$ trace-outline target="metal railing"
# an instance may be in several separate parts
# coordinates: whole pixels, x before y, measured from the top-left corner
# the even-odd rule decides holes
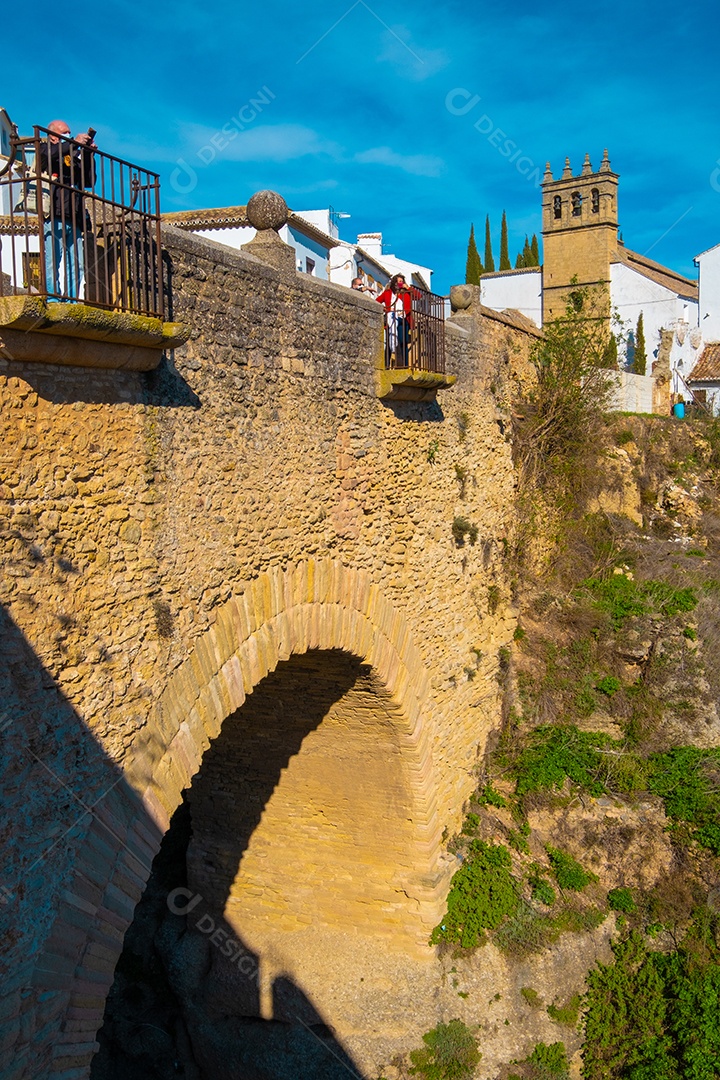
[[[115,311],[163,317],[163,293],[158,174],[36,126],[32,137],[13,137],[9,159],[0,159],[0,295],[38,294],[50,301],[80,302]]]
[[[415,286],[408,286],[412,309],[406,315],[385,311],[384,321],[385,329],[385,367],[391,369],[412,369],[427,372],[445,373],[445,349],[444,298]]]

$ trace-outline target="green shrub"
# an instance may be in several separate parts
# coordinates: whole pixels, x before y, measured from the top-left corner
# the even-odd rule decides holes
[[[675,823],[685,823],[690,829],[678,830],[680,835],[687,835],[714,853],[720,856],[720,792],[718,788],[718,775],[720,771],[720,749],[706,750],[690,746],[674,748],[666,752],[652,755],[649,760],[650,774],[648,789],[663,799],[666,814]]]
[[[495,614],[498,608],[501,597],[500,587],[492,583],[488,588],[487,594],[488,608],[488,613],[491,615]]]
[[[613,629],[620,629],[630,617],[651,613],[669,618],[681,612],[693,610],[698,602],[696,591],[691,588],[678,588],[666,582],[651,580],[639,583],[623,574],[614,574],[605,578],[590,578],[581,583],[576,592],[578,596],[589,593],[596,608],[609,616]]]
[[[553,1021],[564,1025],[573,1027],[577,1024],[582,1000],[580,994],[574,994],[564,1006],[557,1006],[553,1003],[547,1007],[547,1012]]]
[[[675,587],[666,582],[658,581],[649,581],[642,584],[643,593],[651,603],[653,610],[664,617],[671,617],[679,613],[691,611],[697,606],[698,600],[695,590],[691,588],[681,588]]]
[[[495,928],[516,909],[518,902],[517,886],[510,873],[511,859],[508,849],[501,845],[492,845],[476,839],[471,842],[468,854],[463,864],[453,877],[447,903],[447,912],[442,924],[435,928],[431,936],[431,944],[448,943],[457,944],[464,948],[476,948],[484,939],[483,930]]]
[[[592,882],[598,880],[596,875],[583,869],[580,863],[570,855],[548,845],[546,849],[558,886],[562,889],[579,892]]]
[[[515,429],[515,453],[520,465],[520,489],[531,505],[540,490],[566,503],[574,501],[592,469],[604,429],[602,413],[611,395],[612,376],[603,368],[607,343],[605,320],[609,311],[609,295],[606,286],[576,289],[564,315],[545,322],[542,336],[532,347],[529,357],[537,375],[525,400],[516,403],[515,413],[524,419]]]
[[[621,689],[622,684],[621,680],[613,676],[605,676],[597,681],[595,684],[595,688],[602,693],[609,697],[611,697]]]
[[[536,1045],[533,1051],[526,1060],[530,1064],[536,1067],[531,1075],[534,1080],[569,1080],[569,1068],[564,1043],[560,1042],[548,1045],[542,1042]]]
[[[561,726],[543,726],[530,733],[528,744],[521,752],[513,768],[516,779],[516,790],[518,795],[536,791],[561,788],[566,778],[594,795],[602,795],[605,791],[605,785],[602,779],[605,764],[597,749],[613,741],[603,734],[594,732],[581,732],[574,725]]]
[[[584,909],[567,902],[555,913],[540,913],[527,903],[521,900],[516,910],[499,928],[493,936],[494,944],[507,955],[521,957],[540,952],[548,948],[564,933],[584,933],[594,930],[602,923],[606,916],[604,912],[595,907]]]
[[[611,910],[622,912],[630,914],[636,911],[637,909],[630,890],[623,887],[619,887],[608,891],[608,903]]]
[[[475,545],[478,535],[478,528],[462,516],[456,516],[452,521],[451,531],[457,545],[461,546],[464,542],[466,536],[468,537],[471,545]]]
[[[513,849],[519,853],[529,855],[530,851],[529,845],[525,836],[522,831],[510,830],[508,837],[508,842]]]
[[[555,891],[549,883],[543,879],[536,879],[532,884],[531,898],[535,902],[541,903],[546,906],[551,906],[555,903],[556,897]]]
[[[462,1020],[455,1019],[446,1024],[442,1023],[422,1036],[425,1047],[410,1053],[410,1075],[420,1077],[424,1080],[466,1080],[473,1076],[474,1070],[481,1057],[476,1038]]]
[[[554,921],[558,934],[567,932],[574,933],[584,933],[591,932],[602,924],[606,917],[606,913],[598,907],[582,908],[567,905],[555,916]]]
[[[521,995],[529,1006],[536,1008],[542,1007],[543,1002],[542,998],[535,989],[528,987],[523,987],[520,991]]]
[[[642,758],[624,749],[620,743],[599,732],[582,732],[574,725],[547,725],[537,728],[528,735],[526,745],[508,761],[508,767],[516,781],[516,792],[519,796],[538,791],[561,788],[566,778],[583,790],[597,798],[609,791],[630,794],[647,788],[647,764]],[[636,724],[640,723],[640,702]]]
[[[498,792],[494,788],[491,782],[487,782],[484,786],[473,798],[474,802],[481,806],[491,805],[497,808],[503,808],[507,806],[507,800]]]
[[[456,419],[459,437],[459,442],[462,443],[465,441],[470,425],[470,415],[466,412],[460,412]]]
[[[638,590],[635,582],[623,574],[613,575],[604,579],[591,578],[584,581],[577,591],[581,594],[586,590],[593,598],[595,607],[609,616],[612,627],[617,631],[630,617],[645,614],[646,606]]]
[[[588,976],[583,1075],[590,1080],[715,1080],[720,1071],[720,960],[716,941],[718,934],[718,915],[701,909],[697,912],[691,928],[678,949],[670,953],[650,952],[638,930],[612,946],[616,958],[611,965],[599,964]]]

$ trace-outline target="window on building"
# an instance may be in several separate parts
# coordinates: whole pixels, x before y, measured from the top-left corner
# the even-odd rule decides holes
[[[582,208],[582,194],[578,191],[574,191],[571,196],[572,214],[574,216],[580,216]]]
[[[31,252],[23,252],[22,256],[23,268],[23,287],[29,291],[35,293],[42,291],[42,286],[40,274],[40,254]]]
[[[305,265],[305,272],[310,275],[314,275],[315,267],[316,264],[314,260],[306,256]]]
[[[560,196],[556,195],[553,201],[553,211],[555,219],[560,219],[562,214],[562,200]]]
[[[600,194],[598,189],[594,188],[591,192],[591,207],[592,213],[598,213],[600,206]]]

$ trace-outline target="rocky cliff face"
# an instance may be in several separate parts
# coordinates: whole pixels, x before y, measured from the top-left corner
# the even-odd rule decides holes
[[[720,1067],[720,1041],[714,1023],[699,1023],[686,1035],[674,1014],[672,980],[677,978],[702,1013],[715,999],[709,985],[720,976],[720,798],[720,737],[717,639],[720,611],[720,543],[718,509],[718,426],[706,419],[683,424],[657,418],[615,416],[608,423],[594,459],[584,464],[594,472],[585,501],[539,509],[532,550],[523,553],[518,594],[518,627],[506,659],[504,724],[487,756],[460,835],[450,844],[460,861],[443,927],[437,932],[446,983],[450,980],[460,998],[439,1019],[457,1016],[475,1033],[483,1058],[472,1074],[485,1080],[550,1077],[623,1078],[641,1063],[651,1076],[712,1077]],[[703,1065],[692,1061],[689,1045],[703,1045]],[[404,1077],[406,1066],[398,1062],[389,1077]]]

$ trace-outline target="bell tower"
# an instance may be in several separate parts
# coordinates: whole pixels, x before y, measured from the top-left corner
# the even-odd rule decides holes
[[[576,277],[578,286],[590,286],[610,281],[610,265],[617,251],[618,212],[617,205],[618,174],[612,172],[606,148],[598,172],[594,172],[589,157],[586,153],[580,176],[574,177],[567,157],[561,177],[554,181],[548,161],[542,183],[543,197],[543,322],[563,314],[572,279]]]

